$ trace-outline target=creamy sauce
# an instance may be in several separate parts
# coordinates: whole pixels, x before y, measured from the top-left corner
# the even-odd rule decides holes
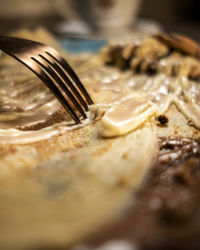
[[[0,143],[19,144],[33,143],[34,142],[51,138],[51,137],[60,135],[68,131],[80,128],[89,123],[93,118],[92,113],[88,112],[88,119],[84,120],[81,125],[76,125],[65,111],[63,112],[62,106],[60,104],[42,82],[23,70],[25,69],[17,65],[13,68],[4,68],[0,72]]]
[[[67,122],[57,123],[51,126],[47,127],[37,130],[23,131],[16,129],[11,129],[13,128],[7,129],[0,129],[0,142],[2,143],[6,143],[15,144],[13,143],[22,144],[31,143],[43,140],[49,139],[54,136],[58,136],[64,134],[65,132],[81,128],[87,124],[91,122],[91,119],[87,118],[89,119],[85,119],[82,123],[77,125],[72,123]]]
[[[123,135],[136,128],[142,123],[144,122],[152,115],[157,111],[157,106],[150,101],[149,98],[139,94],[134,96],[128,97],[120,102],[114,105],[107,111],[102,119],[103,135],[106,136],[112,136]]]
[[[139,86],[132,81],[130,85],[131,80],[129,79],[126,86],[130,87],[129,94],[131,91],[134,96],[138,91],[140,92],[138,96],[127,97],[127,99],[123,97],[122,100],[113,105],[105,114],[102,120],[102,124],[103,130],[102,135],[108,137],[113,136],[117,136],[125,134],[135,129],[139,126],[144,122],[148,120],[150,116],[162,114],[166,111],[173,102],[183,114],[198,128],[200,128],[200,110],[199,101],[200,89],[196,82],[192,82],[187,79],[183,77],[171,77],[164,74],[159,74],[153,77],[149,77],[147,81],[142,75],[143,83],[139,82]],[[146,95],[144,100],[144,95]]]
[[[179,109],[186,117],[190,119],[197,128],[200,128],[200,112],[199,103],[200,89],[196,82],[191,82],[187,79],[183,77],[177,77],[167,76],[166,73],[161,73],[151,77],[144,74],[135,75],[130,71],[122,72],[116,68],[103,66],[93,56],[87,58],[86,62],[80,58],[74,60],[74,67],[95,102],[96,110],[100,107],[104,107],[105,114],[102,120],[102,135],[107,137],[123,135],[135,129],[147,120],[153,115],[163,114],[168,108],[171,103],[175,103]],[[37,79],[23,71],[21,67],[19,68],[15,67],[6,69],[0,70],[0,143],[28,143],[51,138],[53,136],[62,134],[67,131],[79,128],[91,121],[93,111],[89,113],[89,118],[80,126],[74,125],[70,118],[66,113],[57,120],[56,115],[62,111],[62,107],[46,87]],[[170,65],[170,59],[162,60],[162,64]]]

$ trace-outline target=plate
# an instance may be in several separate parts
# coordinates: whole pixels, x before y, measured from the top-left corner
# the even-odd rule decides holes
[[[98,53],[101,49],[103,47],[107,44],[107,41],[102,39],[96,39],[78,38],[64,38],[59,40],[62,47],[68,51],[69,52],[76,54],[78,54],[86,52],[94,53]]]

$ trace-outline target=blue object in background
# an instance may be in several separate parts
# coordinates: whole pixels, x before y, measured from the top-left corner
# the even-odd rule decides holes
[[[68,38],[66,39],[60,39],[60,42],[63,47],[68,51],[72,53],[81,53],[85,52],[98,53],[101,49],[103,47],[107,44],[107,41],[105,40],[95,40],[91,39],[73,38]]]

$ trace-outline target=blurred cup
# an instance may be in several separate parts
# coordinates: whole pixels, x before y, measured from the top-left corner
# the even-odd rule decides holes
[[[66,17],[70,19],[76,19],[81,20],[87,23],[96,30],[100,33],[117,33],[122,32],[130,28],[133,24],[138,12],[139,7],[141,0],[61,0],[59,1],[54,1],[54,4],[57,4],[57,10],[59,7],[59,12]]]

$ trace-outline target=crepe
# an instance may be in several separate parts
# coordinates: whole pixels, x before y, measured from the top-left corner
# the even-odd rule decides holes
[[[157,152],[156,141],[156,135],[150,118],[146,121],[133,133],[113,138],[105,138],[102,134],[102,117],[116,99],[121,97],[121,93],[106,89],[104,93],[97,90],[102,73],[109,78],[116,74],[120,77],[118,70],[110,71],[105,68],[98,56],[84,55],[77,57],[70,55],[66,58],[72,64],[94,100],[95,104],[88,114],[88,119],[82,122],[81,126],[74,125],[70,118],[47,88],[31,73],[17,62],[4,55],[1,61],[1,70],[0,74],[1,82],[1,108],[0,118],[1,122],[0,135],[1,158],[0,165],[0,216],[1,220],[0,235],[0,248],[17,249],[69,245],[93,231],[107,221],[118,215],[128,201],[129,191],[138,186],[143,178],[147,170],[155,160]],[[41,41],[47,32],[37,31],[32,34],[33,40],[36,36]],[[26,32],[15,33],[31,39],[30,32],[26,37]],[[55,47],[55,40],[52,44],[51,40],[45,42]]]
[[[198,101],[199,87],[197,83],[199,63],[196,58],[200,54],[186,51],[179,50],[168,42],[164,36],[142,40],[109,45],[99,55],[84,54],[76,56],[63,51],[53,38],[41,30],[31,33],[21,32],[14,35],[32,39],[37,38],[42,42],[55,47],[62,53],[72,65],[91,96],[95,103],[88,112],[88,118],[79,126],[75,125],[48,89],[31,73],[16,62],[5,56],[1,59],[0,74],[1,83],[0,104],[0,146],[1,150],[0,173],[0,222],[0,247],[7,249],[24,249],[40,247],[66,247],[79,242],[84,238],[108,223],[118,218],[129,205],[131,195],[143,185],[150,170],[160,156],[162,161],[167,161],[173,157],[174,162],[180,160],[182,154],[172,154],[168,151],[164,151],[162,157],[159,152],[159,138],[183,138],[198,139],[200,126]],[[174,75],[172,68],[181,62],[180,71]]]

